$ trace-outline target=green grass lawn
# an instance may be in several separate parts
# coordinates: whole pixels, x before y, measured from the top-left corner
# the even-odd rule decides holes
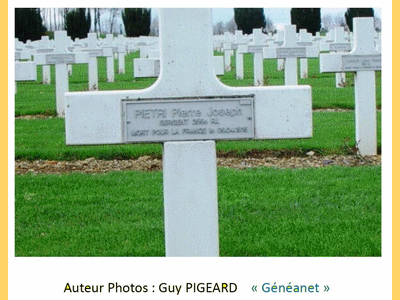
[[[328,167],[316,169],[281,169],[263,168],[244,170],[218,169],[220,256],[381,256],[381,167]],[[15,256],[164,256],[164,241],[162,187],[162,172],[113,172],[106,174],[31,175],[17,175],[15,179]]]
[[[310,85],[312,88],[312,96],[313,108],[345,108],[354,109],[354,79],[352,73],[346,73],[347,86],[343,88],[335,88],[335,74],[319,73],[319,58],[309,59],[309,78],[305,79],[299,79],[299,85]],[[54,66],[51,67],[52,81],[50,85],[41,84],[42,72],[42,68],[38,66],[38,82],[17,82],[17,93],[15,97],[15,116],[34,114],[56,115],[55,100],[55,83]],[[115,60],[115,82],[108,83],[106,79],[106,63],[105,58],[98,58],[99,90],[120,90],[143,89],[152,85],[156,80],[156,78],[138,78],[134,80],[133,75],[133,59],[139,57],[139,52],[135,52],[127,55],[125,59],[125,65],[126,74],[117,74],[117,60]],[[232,70],[219,77],[221,82],[229,86],[253,86],[253,60],[251,54],[244,54],[244,74],[245,76],[243,80],[236,80],[235,65],[235,57],[232,58]],[[82,64],[78,65],[73,65],[73,72],[69,79],[69,91],[84,91],[88,90],[88,68],[87,64]],[[277,71],[277,64],[276,60],[264,60],[264,66],[265,84],[269,86],[278,85],[284,85],[284,71]],[[381,108],[381,73],[379,70],[376,74],[376,89],[377,107]],[[214,53],[220,56],[221,53]]]
[[[218,169],[218,183],[220,256],[381,256],[381,167],[371,167],[335,167],[300,169],[285,169],[261,168],[244,170]],[[162,172],[134,172],[127,171],[102,174],[15,175],[15,256],[164,256],[164,242],[162,184]],[[100,159],[118,159],[137,158],[144,155],[162,157],[162,145],[158,143],[90,146],[65,146],[64,120],[59,118],[15,120],[15,159],[72,160],[93,157]],[[290,151],[302,155],[311,150],[319,154],[354,154],[354,112],[313,112],[313,139],[217,141],[217,151],[221,154],[229,153],[239,156],[251,155],[253,151]],[[335,89],[335,74],[319,74],[318,59],[309,59],[309,79],[299,79],[299,84],[312,85],[313,108],[354,108],[353,74],[347,73],[347,87]],[[15,115],[40,114],[55,116],[54,68],[52,68],[52,84],[46,85],[39,82],[18,82],[15,100]],[[106,83],[105,58],[99,60],[99,90],[140,89],[147,88],[155,82],[156,78],[133,80],[133,58],[140,56],[136,51],[126,57],[126,74],[115,74],[115,83]],[[236,81],[234,69],[219,78],[222,83],[231,86],[253,86],[252,56],[245,54],[245,79]],[[71,92],[88,90],[87,65],[75,65],[69,79]],[[265,84],[270,85],[284,85],[283,71],[276,71],[276,61],[264,60]],[[377,107],[381,107],[381,73],[376,71]],[[377,111],[378,151],[381,152],[381,113]]]
[[[83,159],[94,157],[100,159],[122,159],[135,158],[145,155],[161,157],[162,153],[162,144],[136,144],[114,145],[80,146],[65,146],[65,139],[64,120],[59,118],[29,120],[21,119],[15,120],[15,158],[31,160],[40,159],[62,160]],[[217,141],[217,148],[218,152],[231,153],[239,156],[244,155],[254,150],[289,150],[303,154],[311,150],[321,154],[354,154],[353,149],[355,145],[354,138],[354,112],[313,112],[313,139],[261,140],[227,141]],[[381,121],[380,112],[378,112],[378,148],[381,149]]]
[[[312,96],[313,108],[341,108],[354,109],[354,73],[346,73],[346,88],[335,88],[335,74],[331,73],[319,73],[319,58],[308,58],[309,74],[307,79],[298,79],[299,85],[310,85],[312,88]],[[232,66],[232,70],[220,77],[221,82],[230,86],[252,86],[254,81],[253,68],[253,59],[251,54],[244,54],[244,80],[236,80],[235,56],[231,58]],[[264,60],[264,85],[269,86],[284,85],[284,71],[277,71],[277,60]],[[376,74],[376,93],[377,107],[381,108],[381,73],[379,70]],[[300,72],[300,62],[298,59],[298,72]],[[216,54],[221,55],[221,53]]]
[[[42,114],[56,116],[55,97],[55,73],[54,66],[51,66],[51,85],[41,84],[42,76],[42,67],[38,65],[38,80],[35,82],[17,82],[17,93],[15,97],[15,116]],[[118,74],[118,60],[114,60],[115,78],[115,82],[107,82],[106,65],[106,57],[98,58],[99,90],[115,90],[138,89],[143,89],[149,87],[155,82],[157,78],[138,78],[134,80],[133,75],[133,59],[139,57],[139,52],[129,53],[125,58],[125,74]],[[73,65],[73,69],[72,74],[69,78],[69,91],[88,91],[88,64],[80,64],[78,65]]]

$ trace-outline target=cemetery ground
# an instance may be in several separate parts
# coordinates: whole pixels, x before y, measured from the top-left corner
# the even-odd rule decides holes
[[[380,157],[362,157],[357,154],[354,138],[354,90],[352,73],[346,73],[346,85],[339,89],[335,88],[335,74],[319,74],[318,59],[309,59],[309,79],[299,79],[299,84],[312,85],[313,109],[313,139],[276,140],[217,141],[220,256],[381,256],[381,176]],[[46,85],[39,82],[18,82],[15,104],[15,256],[165,256],[164,241],[161,159],[162,144],[145,144],[82,146],[65,146],[64,120],[56,117],[55,102],[54,71],[52,67],[52,84]],[[99,90],[142,89],[154,84],[155,78],[133,79],[132,59],[140,56],[135,52],[126,56],[126,74],[118,74],[116,62],[115,82],[106,83],[105,59],[99,58]],[[232,86],[253,86],[252,56],[247,54],[245,58],[245,79],[235,80],[234,57],[232,61],[233,70],[220,77],[222,83]],[[70,91],[83,91],[88,89],[87,76],[87,65],[75,65],[69,80]],[[277,71],[276,61],[264,60],[265,85],[284,85],[283,72]],[[381,72],[376,72],[377,108],[381,108]],[[378,110],[378,153],[381,153],[381,114]],[[41,78],[40,66],[37,78]]]

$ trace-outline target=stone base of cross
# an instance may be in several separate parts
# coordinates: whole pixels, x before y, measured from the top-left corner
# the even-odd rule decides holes
[[[232,139],[261,139],[308,138],[312,136],[312,121],[311,88],[307,86],[279,87],[246,87],[236,88],[225,86],[216,78],[213,67],[212,16],[211,9],[162,9],[160,13],[161,73],[155,84],[149,88],[142,90],[66,93],[66,141],[67,145],[98,144],[119,144],[141,142],[163,142],[163,166],[165,233],[166,256],[215,256],[219,255],[216,155],[215,140]]]

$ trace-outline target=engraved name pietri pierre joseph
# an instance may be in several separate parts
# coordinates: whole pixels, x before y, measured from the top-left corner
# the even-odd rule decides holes
[[[138,118],[146,119],[157,118],[166,118],[169,116],[173,118],[185,118],[202,117],[203,115],[202,111],[198,109],[191,109],[187,110],[185,109],[177,108],[171,110],[169,115],[167,109],[143,109],[135,110],[134,115],[135,119]],[[230,117],[241,116],[243,115],[242,111],[240,107],[232,108],[220,109],[216,109],[212,107],[209,107],[208,111],[204,114],[208,117],[223,117],[225,116]]]
[[[196,139],[196,135],[201,135],[206,136],[211,139],[244,138],[251,138],[254,134],[253,101],[248,100],[210,101],[202,101],[178,103],[164,102],[149,102],[145,103],[131,102],[126,104],[126,139],[129,141],[152,141],[153,136],[157,140],[184,140],[190,135],[190,139]]]

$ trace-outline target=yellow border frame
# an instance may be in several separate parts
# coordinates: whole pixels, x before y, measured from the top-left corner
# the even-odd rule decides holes
[[[398,238],[400,222],[398,215],[400,208],[400,204],[397,200],[399,199],[399,190],[394,183],[397,182],[399,176],[397,168],[399,164],[399,157],[396,156],[396,151],[398,148],[399,141],[395,138],[395,134],[400,126],[400,122],[396,115],[399,111],[398,97],[399,93],[398,89],[395,89],[396,84],[393,84],[392,89],[392,186],[393,184],[392,191],[392,299],[400,299],[400,292],[395,283],[399,283],[399,272],[398,268],[400,247]],[[398,19],[396,18],[396,14],[400,11],[398,2],[394,1],[392,3],[392,57],[392,83],[398,83],[398,71],[396,71],[399,66],[399,57],[393,55],[396,44],[395,39],[393,39],[394,35],[400,28]]]
[[[2,8],[0,16],[0,25],[4,32],[6,32],[6,45],[2,44],[4,50],[1,51],[2,56],[1,57],[2,65],[8,67],[1,74],[1,80],[0,78],[2,94],[6,96],[0,104],[0,109],[2,117],[0,118],[1,134],[1,140],[3,141],[1,167],[1,186],[3,191],[2,193],[4,198],[1,202],[1,216],[0,220],[1,224],[1,240],[3,241],[1,249],[1,269],[0,292],[0,299],[8,299],[8,69],[9,65],[8,54],[8,2],[4,2],[1,6]]]

